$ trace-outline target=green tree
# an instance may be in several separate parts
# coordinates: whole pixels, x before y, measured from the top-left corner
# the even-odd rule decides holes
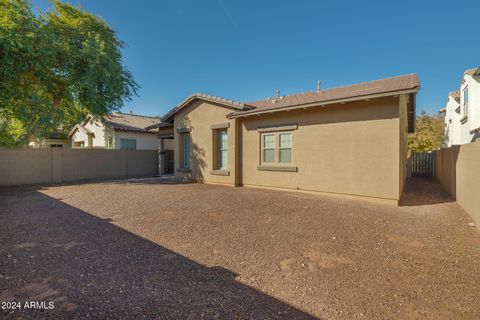
[[[0,0],[0,145],[23,145],[29,137],[43,138],[62,128],[65,132],[89,113],[101,115],[120,109],[125,101],[135,95],[138,87],[128,69],[123,66],[121,50],[125,44],[119,40],[114,30],[100,18],[72,5],[55,0],[51,0],[53,7],[50,11],[42,12],[37,16],[33,13],[30,2],[26,0]]]
[[[416,124],[415,133],[409,135],[408,142],[408,146],[410,151],[417,152],[423,152],[430,151],[441,148],[444,140],[444,118],[440,116],[435,116],[427,114],[425,111],[422,111],[420,115],[416,117]]]

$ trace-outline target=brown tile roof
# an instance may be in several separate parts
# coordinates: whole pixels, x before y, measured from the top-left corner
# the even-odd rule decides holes
[[[253,108],[241,102],[229,99],[227,99],[211,95],[200,93],[194,93],[186,98],[179,104],[173,108],[162,117],[162,122],[170,121],[173,115],[175,114],[185,107],[191,102],[196,99],[199,99],[212,102],[217,103],[231,107],[235,109],[243,110]]]
[[[478,68],[469,69],[464,72],[465,75],[477,76],[480,75],[480,67],[476,67]]]
[[[154,133],[156,132],[154,125],[155,126],[161,123],[160,117],[154,117],[139,115],[117,112],[115,112],[110,115],[104,116],[103,121],[106,125],[113,128],[117,130],[128,131],[132,131]]]
[[[452,98],[458,102],[460,102],[460,93],[457,89],[457,91],[450,92],[449,94]]]
[[[420,88],[419,80],[416,74],[408,74],[399,76],[366,82],[345,86],[330,89],[322,90],[319,93],[315,92],[308,92],[284,96],[277,99],[273,98],[247,103],[247,105],[255,107],[254,109],[237,111],[230,116],[234,116],[265,111],[276,111],[274,110],[315,103],[331,103],[335,101],[346,99],[352,99],[366,97],[373,95],[400,92],[398,91],[417,90]]]

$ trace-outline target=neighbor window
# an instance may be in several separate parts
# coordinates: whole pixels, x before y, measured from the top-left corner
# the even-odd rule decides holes
[[[120,149],[135,150],[136,148],[136,140],[134,139],[122,139],[120,140],[121,144]]]
[[[468,86],[464,86],[466,87],[463,90],[463,116],[466,117],[468,116],[468,98],[469,100],[468,93]]]
[[[274,163],[284,164],[288,164],[292,163],[292,132],[280,132],[278,133],[266,133],[262,134],[261,138],[262,142],[262,157],[261,162],[263,163],[276,164]]]
[[[220,169],[224,169],[224,170],[228,169],[228,136],[226,128],[225,130],[218,130],[217,133],[217,168]]]
[[[190,168],[191,147],[191,137],[189,133],[185,133],[183,136],[183,144],[184,148],[183,159],[183,167],[186,168]]]

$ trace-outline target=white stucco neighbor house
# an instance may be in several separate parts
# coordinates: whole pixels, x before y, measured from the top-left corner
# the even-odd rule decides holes
[[[89,115],[79,124],[75,125],[69,134],[73,148],[96,148],[119,149],[158,150],[160,140],[158,134],[161,121],[159,117],[153,117],[126,113],[116,112],[109,115],[101,117]],[[173,146],[168,146],[169,139],[165,148],[173,150]]]
[[[460,95],[459,91],[455,91],[449,93],[447,101],[446,106],[440,110],[440,114],[445,114],[445,136],[444,145],[448,147],[455,145],[460,144]]]
[[[449,93],[447,102],[445,108],[440,109],[440,113],[445,113],[445,146],[449,147],[453,145],[458,145],[470,143],[480,138],[480,67],[464,71],[459,90]]]

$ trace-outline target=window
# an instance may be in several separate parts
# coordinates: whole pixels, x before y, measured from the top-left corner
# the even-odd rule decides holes
[[[279,136],[279,162],[282,163],[291,163],[291,156],[292,148],[291,150],[292,144],[291,137],[291,133],[280,133]]]
[[[189,133],[185,133],[183,136],[184,153],[183,154],[183,167],[186,168],[190,168],[191,147],[191,138]]]
[[[274,162],[275,160],[275,135],[273,134],[264,134],[263,137],[263,162]]]
[[[267,164],[292,164],[292,132],[281,132],[279,133],[266,133],[262,134],[262,157],[261,162]]]
[[[217,163],[216,168],[224,170],[228,169],[228,137],[227,130],[218,130],[217,135]]]
[[[468,91],[468,86],[464,86],[466,87],[463,90],[463,116],[466,117],[468,116],[468,104],[469,100]]]
[[[136,139],[122,139],[120,140],[121,144],[120,149],[135,150],[136,148]]]

